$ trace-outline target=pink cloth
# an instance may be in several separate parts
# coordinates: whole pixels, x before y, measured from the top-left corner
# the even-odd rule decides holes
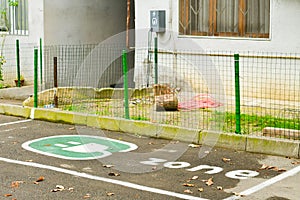
[[[191,100],[183,102],[179,102],[178,107],[178,109],[186,110],[190,110],[202,108],[213,108],[221,106],[222,104],[217,102],[211,97],[207,94],[201,94],[194,96]]]

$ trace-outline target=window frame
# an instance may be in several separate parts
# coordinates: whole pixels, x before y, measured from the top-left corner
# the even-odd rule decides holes
[[[188,31],[184,30],[184,26],[188,29],[191,24],[189,16],[190,16],[190,0],[179,0],[179,35],[182,36],[206,36],[211,37],[216,36],[223,37],[227,37],[250,38],[260,38],[269,39],[271,34],[270,33],[271,27],[270,29],[271,23],[271,9],[269,15],[269,29],[268,33],[250,33],[246,32],[247,27],[246,24],[246,15],[242,14],[246,12],[246,0],[238,0],[238,9],[239,7],[238,16],[238,32],[217,32],[217,0],[209,0],[208,28],[208,32],[203,32],[195,30]],[[271,8],[271,0],[270,3],[270,10]],[[182,27],[180,24],[182,22]]]
[[[4,31],[6,32],[10,35],[22,35],[26,36],[29,35],[29,30],[28,7],[28,0],[19,0],[19,4],[16,6],[9,5],[9,2],[5,3],[5,8],[1,8],[6,12],[6,20],[5,18],[6,23],[7,24],[5,24],[8,30],[9,31]],[[18,18],[18,12],[19,6],[21,1],[23,1],[24,5],[20,8],[22,10],[20,16],[21,14],[21,20],[24,20],[24,22],[21,22],[21,26],[20,28],[16,27],[19,25]],[[23,15],[22,12],[25,12]]]

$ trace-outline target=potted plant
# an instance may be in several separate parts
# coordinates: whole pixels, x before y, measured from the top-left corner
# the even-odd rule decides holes
[[[25,80],[23,75],[20,75],[20,86],[24,86]],[[15,81],[16,86],[18,86],[18,78],[17,78],[13,81]]]

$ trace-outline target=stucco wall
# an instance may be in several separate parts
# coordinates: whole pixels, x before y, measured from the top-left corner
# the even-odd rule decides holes
[[[45,0],[45,45],[52,45],[75,44],[96,44],[113,35],[126,30],[126,1],[114,0],[62,0]]]
[[[6,59],[7,63],[3,67],[4,79],[5,83],[12,85],[14,84],[14,80],[16,76],[16,41],[18,38],[20,45],[20,60],[21,74],[24,76],[26,84],[31,84],[33,81],[33,55],[34,47],[39,46],[39,40],[44,37],[43,21],[44,17],[44,10],[43,1],[39,0],[28,0],[28,17],[29,35],[6,35],[4,44],[3,53]],[[0,40],[2,42],[3,37],[1,37]]]
[[[179,36],[180,39],[185,40],[190,39],[205,50],[215,50],[220,51],[220,50],[243,51],[258,51],[277,52],[300,53],[300,42],[299,38],[300,30],[299,26],[300,10],[300,1],[296,0],[271,0],[271,35],[270,39],[259,39],[212,37],[197,37]],[[173,37],[178,37],[178,10],[179,0],[173,0],[164,1],[156,0],[148,1],[146,0],[135,0],[136,14],[136,29],[150,29],[149,16],[150,10],[166,10],[166,25],[168,30],[173,31]],[[160,44],[161,48],[173,42],[167,32],[166,34],[160,34],[159,37],[165,42]],[[137,34],[137,43],[144,41],[148,38]],[[170,38],[167,44],[164,39]]]
[[[271,0],[271,25],[270,38],[266,39],[235,38],[223,37],[178,36],[178,10],[179,0],[171,0],[165,1],[155,0],[151,1],[143,0],[135,0],[136,12],[136,40],[137,48],[147,48],[148,38],[148,31],[150,28],[150,22],[149,18],[150,10],[166,10],[166,25],[167,29],[166,33],[158,33],[158,45],[159,49],[173,52],[184,50],[198,51],[199,53],[206,52],[211,52],[215,54],[231,54],[238,53],[248,55],[251,57],[256,55],[263,56],[296,57],[300,58],[300,29],[297,25],[300,18],[300,1],[296,0]],[[242,58],[241,79],[242,93],[243,97],[258,98],[294,101],[299,102],[300,98],[300,89],[299,85],[300,79],[299,59],[274,59]],[[226,95],[230,96],[234,95],[234,64],[233,59],[225,56],[211,57],[212,68],[215,68],[219,73],[214,76],[220,76],[223,83]],[[159,54],[158,70],[165,70],[164,74],[174,74],[173,70],[182,68],[191,72],[188,78],[193,86],[201,85],[201,79],[208,79],[205,76],[196,74],[191,67],[187,69],[189,61],[181,62],[171,54],[168,58],[160,59],[164,56]],[[138,86],[145,85],[146,75],[142,71],[146,69],[144,61],[147,57],[147,51],[143,50],[145,52],[136,54],[141,56],[136,58],[135,64],[136,68],[135,79]],[[168,77],[170,81],[175,77]],[[205,69],[202,65],[199,69]],[[164,67],[168,64],[168,68]],[[284,54],[277,54],[279,52]]]

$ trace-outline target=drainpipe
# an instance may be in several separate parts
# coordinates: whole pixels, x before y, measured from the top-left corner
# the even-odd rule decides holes
[[[130,14],[131,10],[130,8],[131,4],[131,0],[127,0],[127,11],[126,26],[126,46],[128,50],[129,48],[129,37],[130,21]]]

